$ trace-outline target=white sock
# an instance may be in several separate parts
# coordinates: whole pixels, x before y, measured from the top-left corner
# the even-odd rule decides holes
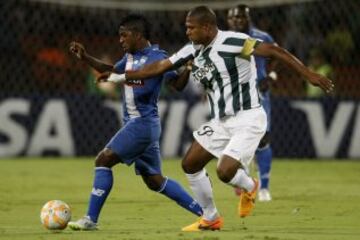
[[[203,218],[206,220],[210,221],[215,220],[218,216],[219,215],[213,199],[213,193],[211,183],[209,177],[208,177],[205,169],[202,169],[202,170],[196,173],[192,174],[185,174],[188,179],[190,186],[190,187],[194,194],[195,198],[200,205],[203,209],[204,213],[203,214]]]
[[[232,180],[230,180],[229,184],[236,187],[239,187],[246,190],[248,192],[249,192],[253,191],[255,187],[255,183],[253,179],[249,176],[247,174],[244,169],[239,168]]]

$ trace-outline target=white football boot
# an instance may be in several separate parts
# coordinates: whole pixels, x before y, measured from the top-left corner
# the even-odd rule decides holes
[[[269,190],[265,188],[261,189],[258,192],[258,201],[263,202],[267,202],[272,200]]]
[[[88,231],[97,230],[97,224],[92,221],[89,216],[85,216],[76,221],[70,221],[68,224],[69,228],[76,231],[79,230]]]

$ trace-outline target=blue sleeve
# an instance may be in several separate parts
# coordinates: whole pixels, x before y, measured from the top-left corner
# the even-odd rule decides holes
[[[125,72],[125,68],[127,59],[127,54],[125,54],[123,58],[119,61],[115,63],[114,68],[116,72],[117,73],[121,74]]]
[[[155,51],[151,54],[149,59],[149,63],[152,62],[154,62],[162,60],[167,58],[168,56],[166,51],[162,50],[159,50]]]
[[[274,40],[270,34],[266,34],[264,40],[265,42],[273,44],[274,42]]]

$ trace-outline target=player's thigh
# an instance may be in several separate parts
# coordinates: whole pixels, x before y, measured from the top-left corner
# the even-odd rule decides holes
[[[167,180],[161,175],[159,174],[155,175],[141,175],[142,178],[144,182],[150,190],[155,191],[161,191],[165,181]]]
[[[258,146],[260,141],[264,135],[266,130],[266,115],[263,109],[259,108],[259,109],[248,111],[245,113],[241,113],[241,115],[231,120],[228,125],[228,130],[232,132],[233,134],[223,152],[223,154],[228,156],[239,161],[245,168],[249,165],[253,157]],[[239,121],[242,124],[238,124]]]
[[[199,145],[200,144],[203,149],[217,158],[219,158],[222,154],[222,152],[228,143],[230,139],[231,135],[224,129],[223,123],[220,122],[215,120],[213,120],[204,124],[197,130],[193,132],[193,136]]]
[[[113,138],[109,142],[106,147],[110,149],[118,155],[122,160],[122,161],[128,165],[130,165],[138,158],[143,155],[152,143],[158,141],[160,134],[160,123],[153,123],[141,122],[140,119],[137,121],[133,121],[127,124],[115,134]]]
[[[162,175],[161,166],[161,159],[159,143],[160,142],[156,141],[152,143],[151,143],[141,155],[137,157],[138,158],[134,161],[135,163],[135,173],[138,175],[145,176]]]
[[[214,158],[214,155],[213,155],[209,152],[201,145],[200,145],[195,139],[192,144],[182,161],[182,167],[185,173],[191,174],[199,171],[204,168],[207,163]]]
[[[106,167],[110,168],[119,163],[122,162],[121,158],[115,153],[110,149],[106,148],[104,148],[97,156],[95,160],[95,166],[98,167]]]
[[[229,138],[223,131],[222,127],[217,121],[211,121],[204,124],[197,130],[193,132],[194,141],[183,159],[182,164],[183,170],[187,173],[194,173],[201,170],[209,161],[215,157],[219,158],[225,146],[227,145]]]

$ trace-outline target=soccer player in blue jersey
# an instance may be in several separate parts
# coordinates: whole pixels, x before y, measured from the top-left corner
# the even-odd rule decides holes
[[[258,201],[270,201],[271,197],[269,189],[269,182],[272,158],[272,150],[270,144],[271,109],[270,98],[270,82],[276,78],[276,74],[273,70],[269,75],[267,72],[267,58],[260,56],[255,56],[255,60],[257,71],[257,82],[262,105],[267,115],[267,128],[265,134],[261,140],[255,155],[256,157],[260,181],[260,188],[258,194]],[[275,44],[273,38],[266,32],[259,30],[251,23],[250,10],[248,6],[243,4],[240,4],[233,8],[229,9],[227,17],[228,27],[233,31],[246,33],[253,38],[262,40],[264,43]],[[236,193],[240,194],[238,188]]]
[[[118,131],[97,156],[95,162],[95,175],[87,213],[83,218],[68,224],[72,230],[96,230],[99,215],[113,184],[112,167],[120,162],[129,165],[134,164],[136,173],[141,176],[148,188],[164,195],[195,215],[202,216],[202,210],[199,204],[175,181],[162,175],[159,142],[161,128],[157,103],[162,80],[166,78],[175,78],[171,83],[176,89],[184,88],[189,75],[189,70],[185,70],[179,77],[175,72],[167,72],[157,77],[150,78],[145,81],[141,79],[127,82],[123,87],[123,93],[122,100],[124,112],[124,126]],[[122,20],[119,31],[121,45],[126,53],[124,57],[114,65],[107,64],[89,55],[80,43],[74,42],[70,43],[70,52],[100,72],[112,71],[118,73],[139,69],[143,65],[168,58],[166,52],[159,49],[157,45],[151,45],[149,40],[150,36],[150,24],[142,15],[129,15]]]

